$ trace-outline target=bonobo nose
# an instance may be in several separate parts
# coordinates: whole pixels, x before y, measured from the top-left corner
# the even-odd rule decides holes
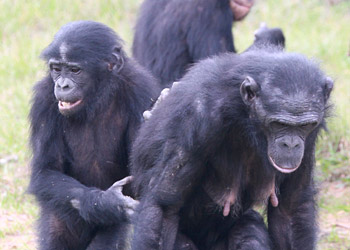
[[[66,91],[71,89],[75,86],[74,85],[73,81],[68,78],[61,78],[56,81],[56,88],[60,90]]]
[[[292,136],[284,136],[284,137],[277,139],[277,145],[282,149],[290,150],[297,149],[300,147],[301,143],[302,143],[300,138]]]

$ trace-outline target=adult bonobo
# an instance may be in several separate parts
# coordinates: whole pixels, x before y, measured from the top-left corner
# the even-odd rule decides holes
[[[153,100],[157,98],[159,91],[155,79],[126,55],[122,48],[122,42],[113,30],[102,24],[91,21],[77,21],[63,26],[55,36],[53,41],[42,53],[42,58],[47,62],[49,69],[48,75],[35,85],[32,109],[30,113],[31,125],[31,143],[33,154],[30,192],[36,196],[41,209],[39,224],[39,239],[40,249],[115,249],[116,245],[121,248],[126,237],[129,217],[133,212],[137,202],[132,199],[130,189],[122,193],[122,186],[130,181],[130,177],[120,180],[129,175],[127,167],[129,152],[136,131],[142,121],[142,112],[151,106]]]
[[[249,12],[253,4],[254,0],[145,0],[142,4],[138,20],[136,25],[133,46],[133,56],[144,66],[150,70],[153,74],[161,80],[161,84],[165,87],[169,86],[172,82],[180,79],[184,74],[187,68],[195,62],[213,55],[224,52],[236,52],[233,39],[232,30],[232,23],[243,19]]]
[[[316,216],[313,177],[315,142],[320,129],[325,126],[329,96],[334,83],[321,72],[317,66],[301,55],[283,52],[272,48],[254,48],[240,55],[227,54],[202,61],[196,65],[171,89],[169,94],[154,110],[149,120],[144,123],[134,144],[131,163],[137,195],[141,196],[135,227],[133,249],[298,249],[314,249],[316,238]],[[254,204],[265,203],[268,208],[268,232],[261,217],[251,209]]]

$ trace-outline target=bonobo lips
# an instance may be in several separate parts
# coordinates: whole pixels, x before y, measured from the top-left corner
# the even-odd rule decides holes
[[[299,166],[300,165],[299,163],[296,167],[292,168],[281,167],[277,165],[271,157],[270,155],[269,157],[268,157],[271,164],[279,171],[283,173],[291,173],[295,171]]]
[[[82,102],[81,98],[80,100],[78,100],[74,102],[67,102],[59,100],[58,107],[61,112],[63,111],[63,112],[72,110],[79,106]]]

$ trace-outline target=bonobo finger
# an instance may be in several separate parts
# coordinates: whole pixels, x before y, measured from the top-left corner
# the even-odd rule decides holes
[[[146,121],[149,120],[152,115],[153,112],[159,104],[160,103],[168,96],[170,89],[168,88],[164,88],[161,92],[159,97],[158,98],[156,102],[153,106],[151,110],[147,110],[143,112],[143,117]],[[176,83],[175,81],[174,84]]]
[[[148,119],[152,116],[152,112],[148,110],[146,110],[147,111],[144,111],[143,116],[144,120],[147,120],[145,121],[150,120]]]
[[[129,183],[133,180],[133,177],[132,176],[128,176],[114,183],[107,191],[109,190],[113,190],[115,192],[122,192],[122,190],[123,186]]]
[[[261,22],[259,27],[258,29],[254,31],[254,35],[256,36],[263,32],[264,31],[268,29],[268,27],[266,23],[265,22]]]
[[[128,216],[132,216],[135,212],[135,210],[134,209],[126,208],[125,211]]]
[[[70,201],[72,205],[75,209],[80,210],[80,201],[76,199],[74,199],[70,200]]]
[[[135,200],[132,198],[128,196],[124,196],[123,199],[125,203],[125,206],[128,208],[133,209],[137,209],[135,208],[139,205],[139,201]]]
[[[163,100],[168,96],[170,89],[168,88],[164,88],[161,92],[159,97],[156,103],[156,105],[160,103],[159,102]]]

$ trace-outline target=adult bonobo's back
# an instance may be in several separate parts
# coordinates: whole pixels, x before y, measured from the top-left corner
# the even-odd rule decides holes
[[[328,107],[328,100],[333,84],[313,62],[298,54],[286,53],[269,48],[262,50],[254,49],[240,55],[227,54],[200,62],[187,73],[153,112],[151,118],[143,125],[133,146],[132,161],[132,172],[137,193],[141,198],[133,243],[133,249],[154,249],[160,245],[164,250],[176,246],[187,245],[194,249],[270,249],[270,238],[274,249],[314,249],[316,240],[316,216],[313,177],[315,142],[319,131],[324,125]],[[265,203],[268,207],[269,235],[263,221],[251,208],[256,203]]]
[[[115,182],[129,175],[127,166],[129,153],[134,136],[142,121],[142,112],[149,108],[159,92],[157,81],[126,55],[122,47],[122,42],[112,29],[102,24],[90,21],[71,22],[62,27],[55,36],[53,42],[42,52],[42,57],[47,63],[49,73],[35,85],[33,103],[30,114],[31,124],[31,143],[33,154],[30,192],[36,196],[41,209],[39,232],[40,249],[115,249],[116,244],[122,245],[126,234],[127,222],[137,203],[132,198],[124,195],[133,195],[128,189],[123,195],[121,187],[132,179],[130,178]]]
[[[249,12],[253,4],[253,0],[145,0],[141,6],[140,13],[135,29],[135,34],[133,44],[133,54],[134,58],[151,71],[155,77],[158,77],[164,87],[180,79],[191,64],[205,58],[224,52],[235,52],[232,31],[232,23],[243,19]]]

